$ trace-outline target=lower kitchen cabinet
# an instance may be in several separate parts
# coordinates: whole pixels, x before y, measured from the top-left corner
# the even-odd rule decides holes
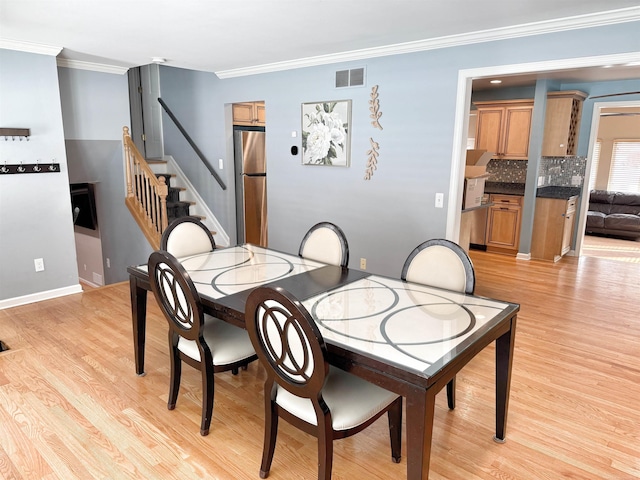
[[[557,261],[571,249],[571,244],[575,222],[577,195],[567,199],[537,198],[534,219],[531,253],[531,258],[553,261]]]
[[[512,195],[492,194],[489,201],[494,204],[489,208],[487,221],[486,242],[487,251],[515,255],[519,247],[521,220],[522,201],[523,197],[518,195]]]

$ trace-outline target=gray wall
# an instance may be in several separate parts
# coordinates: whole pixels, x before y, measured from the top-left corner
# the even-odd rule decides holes
[[[222,80],[211,74],[164,67],[160,68],[162,96],[216,167],[218,158],[224,158],[227,168],[219,173],[232,185],[229,104],[240,101],[265,100],[267,116],[267,149],[269,246],[294,253],[304,233],[311,225],[322,220],[334,221],[343,228],[349,240],[352,267],[358,267],[360,257],[367,258],[368,271],[397,276],[406,255],[424,239],[445,235],[459,70],[548,60],[640,51],[639,22],[543,35],[337,64]],[[289,154],[291,144],[300,147],[300,103],[339,99],[352,99],[351,168],[301,166],[299,156]],[[174,155],[186,172],[193,168],[195,182],[206,184],[201,190],[211,196],[205,198],[229,232],[233,231],[232,192],[221,192],[186,151],[185,142],[164,118],[165,152]],[[338,89],[333,86],[335,70],[366,66],[367,87]],[[372,85],[378,85],[382,131],[371,128],[368,103]],[[364,179],[370,137],[381,144],[378,168],[369,182]],[[435,209],[434,203],[435,192],[445,192],[445,209]],[[297,138],[290,137],[293,130],[299,134]]]
[[[623,24],[542,35],[223,80],[212,74],[161,67],[161,93],[216,168],[218,158],[224,159],[226,168],[220,172],[230,189],[223,192],[188,150],[174,128],[164,119],[167,154],[173,154],[230,234],[234,229],[230,104],[237,101],[266,100],[270,246],[294,253],[304,232],[317,221],[330,220],[342,226],[349,239],[353,267],[359,265],[359,257],[366,257],[369,271],[397,276],[409,250],[426,238],[445,235],[459,70],[640,51],[639,21]],[[0,176],[0,300],[78,285],[64,138],[75,173],[104,182],[110,198],[106,206],[111,239],[104,240],[116,279],[125,279],[125,265],[146,261],[147,241],[130,227],[130,215],[117,204],[124,199],[117,184],[118,143],[123,125],[128,124],[125,79],[107,74],[88,74],[56,68],[54,57],[0,50],[0,125],[32,128],[33,139],[25,143],[0,141],[0,162],[56,158],[64,170],[61,174]],[[301,166],[300,157],[289,154],[291,145],[300,146],[300,103],[348,98],[353,100],[350,168]],[[363,88],[334,89],[333,80],[336,69],[367,67],[367,85]],[[379,85],[382,132],[370,126],[368,103],[372,85]],[[381,144],[378,168],[370,181],[363,180],[370,137]],[[445,209],[434,209],[434,193],[445,193]],[[45,258],[46,272],[34,273],[33,258]],[[114,168],[114,178],[104,179],[102,170]],[[579,153],[584,155],[583,135]],[[58,70],[62,81],[58,89]]]
[[[128,84],[126,75],[113,74],[66,68],[59,68],[60,95],[62,107],[69,171],[70,182],[95,182],[96,205],[102,249],[105,284],[128,280],[126,269],[129,265],[144,263],[151,251],[151,247],[130,214],[124,203],[126,192],[122,138],[122,126],[130,126]],[[105,259],[109,259],[109,267]]]
[[[0,49],[0,127],[31,128],[30,141],[6,141],[0,138],[0,163],[34,163],[38,160],[44,163],[59,162],[61,173],[0,175],[0,301],[60,289],[79,288],[72,220],[67,166],[56,62],[55,57]],[[34,258],[44,258],[45,271],[35,273]]]

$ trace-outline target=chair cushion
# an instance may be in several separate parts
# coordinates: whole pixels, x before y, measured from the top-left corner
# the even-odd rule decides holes
[[[588,211],[587,214],[587,224],[586,222],[587,227],[598,228],[604,228],[604,220],[606,216],[603,212]]]
[[[441,245],[433,245],[420,251],[413,259],[407,271],[406,280],[410,282],[419,283],[425,285],[430,285],[450,290],[464,292],[466,287],[466,270],[459,256],[451,249]]]
[[[254,355],[255,351],[253,347],[247,332],[243,329],[205,314],[204,338],[208,345],[211,351],[214,365],[226,365],[240,361]],[[200,354],[196,342],[180,337],[178,344],[178,349],[186,355],[196,360],[200,361]]]
[[[212,246],[211,241],[207,234],[199,225],[188,222],[183,222],[174,229],[170,234],[167,240],[167,251],[176,257],[180,258],[198,254],[212,251]]]
[[[640,216],[636,215],[624,214],[611,214],[606,216],[604,220],[604,224],[605,228],[615,230],[624,230],[636,232],[640,232]]]
[[[335,232],[328,228],[319,228],[312,233],[306,241],[301,253],[303,258],[305,258],[332,265],[338,266],[342,263],[343,249],[339,238]]]
[[[331,412],[334,430],[345,430],[360,425],[380,412],[397,399],[398,395],[335,367],[331,367],[322,392],[325,401]],[[276,396],[276,403],[282,408],[310,424],[317,425],[316,415],[310,399],[299,397],[278,386]]]

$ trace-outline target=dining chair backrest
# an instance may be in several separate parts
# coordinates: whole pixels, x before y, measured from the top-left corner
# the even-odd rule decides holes
[[[214,395],[214,373],[231,370],[234,375],[238,373],[239,368],[243,368],[257,358],[246,330],[206,314],[200,297],[190,276],[178,259],[166,250],[152,252],[148,261],[148,269],[151,288],[158,304],[169,324],[170,385],[167,403],[169,411],[175,408],[180,387],[182,362],[200,370],[203,390],[200,435],[208,435],[212,418]]]
[[[326,360],[326,346],[322,336],[311,316],[301,303],[282,288],[261,287],[252,292],[247,300],[246,311],[254,313],[247,315],[246,327],[259,359],[264,365],[268,375],[280,386],[298,397],[308,398],[317,403],[330,366]]]
[[[467,253],[456,243],[445,239],[432,239],[424,242],[415,248],[406,259],[402,271],[401,278],[406,281],[472,294],[475,288],[475,274],[473,265]]]
[[[162,234],[160,248],[179,258],[213,251],[216,247],[215,241],[211,232],[198,218],[191,216],[185,216],[177,219],[170,224]]]
[[[149,276],[152,290],[164,315],[168,321],[171,329],[186,339],[196,341],[201,340],[201,333],[204,323],[204,314],[199,295],[188,273],[175,257],[166,251],[161,250],[151,253],[148,263]]]
[[[302,239],[298,253],[301,257],[333,265],[345,267],[348,265],[349,257],[349,249],[347,240],[345,234],[339,227],[332,223],[328,222],[320,222],[309,229],[309,230]]]
[[[315,322],[305,307],[293,296],[280,287],[263,286],[255,289],[250,293],[246,303],[245,324],[251,341],[260,362],[267,372],[264,391],[265,409],[265,428],[263,454],[260,471],[260,478],[267,478],[274,455],[279,418],[316,437],[318,444],[318,480],[327,480],[331,478],[333,455],[333,440],[353,435],[366,428],[387,412],[389,419],[389,429],[393,462],[399,462],[401,454],[402,397],[341,369],[330,366],[327,360],[327,347]]]

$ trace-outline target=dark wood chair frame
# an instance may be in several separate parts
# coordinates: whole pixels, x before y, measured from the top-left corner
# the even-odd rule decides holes
[[[339,239],[342,250],[342,260],[340,264],[341,267],[347,267],[349,260],[349,248],[346,236],[340,227],[330,222],[320,222],[311,227],[304,236],[299,247],[298,256],[303,257],[302,252],[307,241],[315,231],[321,228],[327,228],[333,231]]]
[[[251,293],[247,301],[246,312],[246,326],[259,359],[266,369],[267,377],[264,387],[265,411],[265,430],[263,456],[260,471],[260,478],[267,478],[273,459],[278,427],[278,419],[282,418],[289,423],[307,433],[316,437],[318,441],[318,480],[327,480],[331,478],[333,454],[333,440],[351,436],[363,430],[373,423],[386,412],[388,416],[392,457],[394,463],[399,463],[401,458],[402,406],[403,398],[399,397],[386,408],[364,423],[350,429],[337,431],[333,429],[331,413],[322,396],[322,390],[330,368],[327,359],[327,349],[323,338],[314,321],[303,305],[283,288],[259,287]],[[293,328],[300,339],[307,339],[310,350],[305,357],[305,362],[294,370],[284,364],[289,352],[285,348],[279,359],[275,359],[269,352],[276,352],[264,331],[260,313],[261,306],[268,316],[272,310],[278,310],[287,316],[287,325],[279,331],[281,345],[288,345],[285,337],[287,328]],[[275,401],[277,385],[297,396],[310,399],[316,412],[317,425],[306,422],[282,408]],[[314,365],[313,372],[309,375],[305,374],[310,362]],[[287,375],[304,376],[304,380],[295,381]],[[267,301],[274,301],[281,305],[275,306]],[[262,327],[263,335],[258,332]]]
[[[413,260],[422,250],[434,246],[443,246],[453,251],[460,259],[464,267],[466,277],[464,294],[473,294],[475,287],[475,272],[472,261],[462,247],[456,243],[446,239],[439,238],[437,239],[431,239],[424,242],[417,246],[408,256],[402,268],[401,279],[405,282],[408,271]],[[456,379],[455,377],[446,385],[448,408],[452,410],[455,408],[455,401]]]
[[[174,229],[183,223],[187,222],[196,224],[204,230],[208,236],[210,240],[211,244],[211,250],[216,250],[216,244],[212,232],[201,222],[199,218],[192,216],[184,216],[186,217],[181,217],[175,220],[166,228],[162,234],[161,238],[160,249],[166,251],[168,243],[169,238]]]
[[[231,370],[234,375],[238,373],[240,367],[246,367],[249,363],[257,359],[256,355],[238,362],[224,365],[214,365],[211,350],[204,338],[204,312],[199,295],[188,273],[175,257],[163,250],[151,253],[148,263],[150,284],[158,304],[169,324],[168,341],[169,339],[171,369],[170,386],[167,407],[172,411],[176,405],[181,380],[181,362],[183,361],[201,372],[203,392],[202,415],[200,433],[204,436],[208,434],[212,417],[214,398],[214,374]],[[196,360],[182,353],[178,348],[179,337],[195,341],[198,347],[201,361]],[[182,307],[174,307],[168,300],[165,290],[159,287],[159,282],[165,280],[169,282],[173,299],[177,298],[178,292],[182,291],[187,302],[185,311]]]

